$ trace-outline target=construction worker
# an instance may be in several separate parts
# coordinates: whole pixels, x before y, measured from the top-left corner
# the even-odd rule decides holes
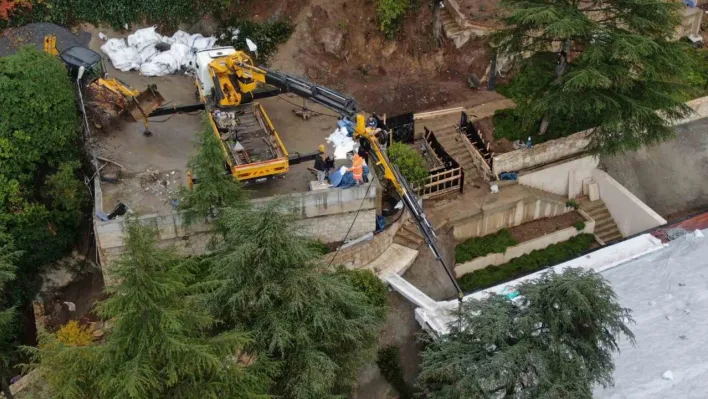
[[[347,170],[353,173],[353,177],[357,184],[363,184],[363,170],[364,162],[363,158],[356,153],[353,158],[352,166]]]
[[[320,184],[323,185],[325,184],[325,181],[327,166],[325,158],[325,146],[320,144],[318,148],[319,152],[315,159],[314,168],[317,172],[317,179]]]

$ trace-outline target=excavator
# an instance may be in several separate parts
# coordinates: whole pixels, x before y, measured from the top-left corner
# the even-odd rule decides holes
[[[413,190],[395,165],[391,163],[379,144],[377,130],[366,126],[366,116],[359,109],[355,99],[333,90],[290,75],[255,65],[249,55],[230,46],[196,52],[197,75],[196,79],[197,95],[201,101],[197,104],[157,108],[149,116],[157,116],[205,109],[214,132],[220,140],[229,171],[238,180],[256,179],[287,172],[289,165],[313,159],[316,153],[290,156],[285,148],[262,106],[256,100],[286,93],[292,93],[333,110],[354,125],[354,137],[367,152],[373,164],[391,184],[417,225],[434,256],[441,264],[457,292],[459,301],[464,295],[439,249],[435,232]]]
[[[151,85],[142,92],[131,87],[116,78],[109,78],[104,71],[103,60],[99,54],[88,48],[79,46],[72,46],[59,53],[56,44],[56,36],[49,35],[44,37],[43,49],[47,53],[61,59],[67,67],[72,78],[83,81],[89,90],[95,92],[107,91],[110,95],[110,102],[118,108],[118,114],[132,121],[141,121],[145,127],[145,133],[149,135],[148,122],[147,118],[149,114],[165,102],[164,98],[157,90],[156,85]],[[107,109],[110,104],[103,104]]]

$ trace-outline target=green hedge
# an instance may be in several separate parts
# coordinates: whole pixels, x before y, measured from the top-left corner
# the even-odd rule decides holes
[[[491,287],[561,263],[579,256],[585,252],[594,242],[594,236],[590,234],[580,234],[564,242],[553,244],[542,250],[535,250],[528,254],[514,259],[505,264],[497,266],[490,266],[465,275],[457,280],[464,292],[472,292]]]
[[[413,397],[410,389],[405,382],[399,359],[399,348],[393,345],[391,345],[384,348],[379,349],[376,362],[384,378],[398,391],[400,399],[408,399]]]
[[[518,242],[513,238],[508,230],[504,229],[496,233],[480,237],[474,237],[469,239],[458,245],[455,249],[455,253],[456,263],[463,263],[478,257],[486,256],[491,253],[504,253],[508,247],[518,244]]]

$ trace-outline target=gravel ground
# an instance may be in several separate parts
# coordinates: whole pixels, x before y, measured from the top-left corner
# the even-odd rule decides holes
[[[23,46],[28,45],[33,45],[39,50],[43,50],[43,42],[45,35],[54,34],[57,38],[57,47],[60,52],[72,46],[88,46],[91,37],[91,33],[79,31],[77,36],[69,30],[61,26],[50,23],[33,23],[21,27],[5,29],[0,35],[0,56],[6,56],[14,53]]]

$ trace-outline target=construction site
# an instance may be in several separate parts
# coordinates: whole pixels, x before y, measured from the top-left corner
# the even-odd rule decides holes
[[[83,130],[95,177],[90,183],[92,196],[91,235],[101,276],[92,276],[87,286],[67,282],[50,301],[34,308],[38,320],[52,319],[51,313],[68,301],[78,304],[78,311],[63,318],[95,320],[91,307],[104,285],[116,284],[109,267],[124,253],[128,215],[156,228],[159,245],[188,256],[207,254],[215,230],[212,219],[186,225],[179,207],[181,193],[200,182],[188,165],[197,153],[197,135],[206,129],[219,137],[226,172],[242,184],[253,204],[282,199],[298,219],[298,231],[330,247],[322,262],[352,269],[370,269],[389,286],[387,319],[378,346],[398,345],[405,381],[412,383],[419,371],[421,343],[416,339],[422,330],[434,336],[448,333],[448,312],[457,300],[489,291],[501,292],[506,283],[483,286],[470,282],[487,271],[555,245],[587,238],[576,257],[586,256],[580,267],[599,268],[611,262],[658,250],[660,242],[643,234],[661,227],[676,213],[669,193],[655,198],[636,181],[652,188],[643,171],[629,172],[625,164],[640,165],[648,159],[600,158],[587,152],[589,131],[533,145],[495,138],[492,119],[496,111],[515,107],[512,101],[486,87],[493,62],[483,38],[498,27],[495,2],[445,1],[440,21],[447,40],[437,51],[421,40],[417,26],[430,17],[428,9],[404,24],[403,31],[410,33],[410,41],[385,41],[370,34],[372,21],[363,22],[360,30],[351,29],[351,23],[364,19],[359,9],[315,1],[300,9],[286,1],[274,10],[251,4],[253,19],[264,21],[276,14],[293,12],[295,27],[292,37],[278,48],[267,68],[254,63],[255,55],[216,45],[192,52],[194,64],[160,76],[148,76],[135,70],[121,71],[105,46],[113,39],[125,40],[140,30],[120,31],[86,24],[68,41],[57,31],[25,41],[40,48],[43,37],[59,37],[50,46],[68,65],[66,51],[75,46],[92,50],[101,60],[77,60],[77,81],[95,65],[102,64],[107,82],[102,89],[135,90],[123,96],[90,94],[81,99],[86,126]],[[393,141],[408,145],[424,157],[428,178],[411,186],[385,154]],[[328,170],[351,174],[359,148],[369,159],[362,184],[320,184],[313,163],[320,153],[333,157]],[[387,398],[395,394],[373,364],[360,372],[354,398]],[[464,247],[475,240],[508,233],[514,242],[501,252],[464,258]],[[694,111],[691,117],[676,124],[678,131],[704,125],[708,112],[707,96],[685,103]],[[188,34],[214,34],[203,20]],[[106,109],[119,103],[120,120],[104,115]],[[540,271],[536,269],[509,275],[508,282]],[[690,206],[695,210],[707,198],[701,192]],[[613,254],[613,244],[629,249]],[[137,100],[145,92],[150,101]]]

